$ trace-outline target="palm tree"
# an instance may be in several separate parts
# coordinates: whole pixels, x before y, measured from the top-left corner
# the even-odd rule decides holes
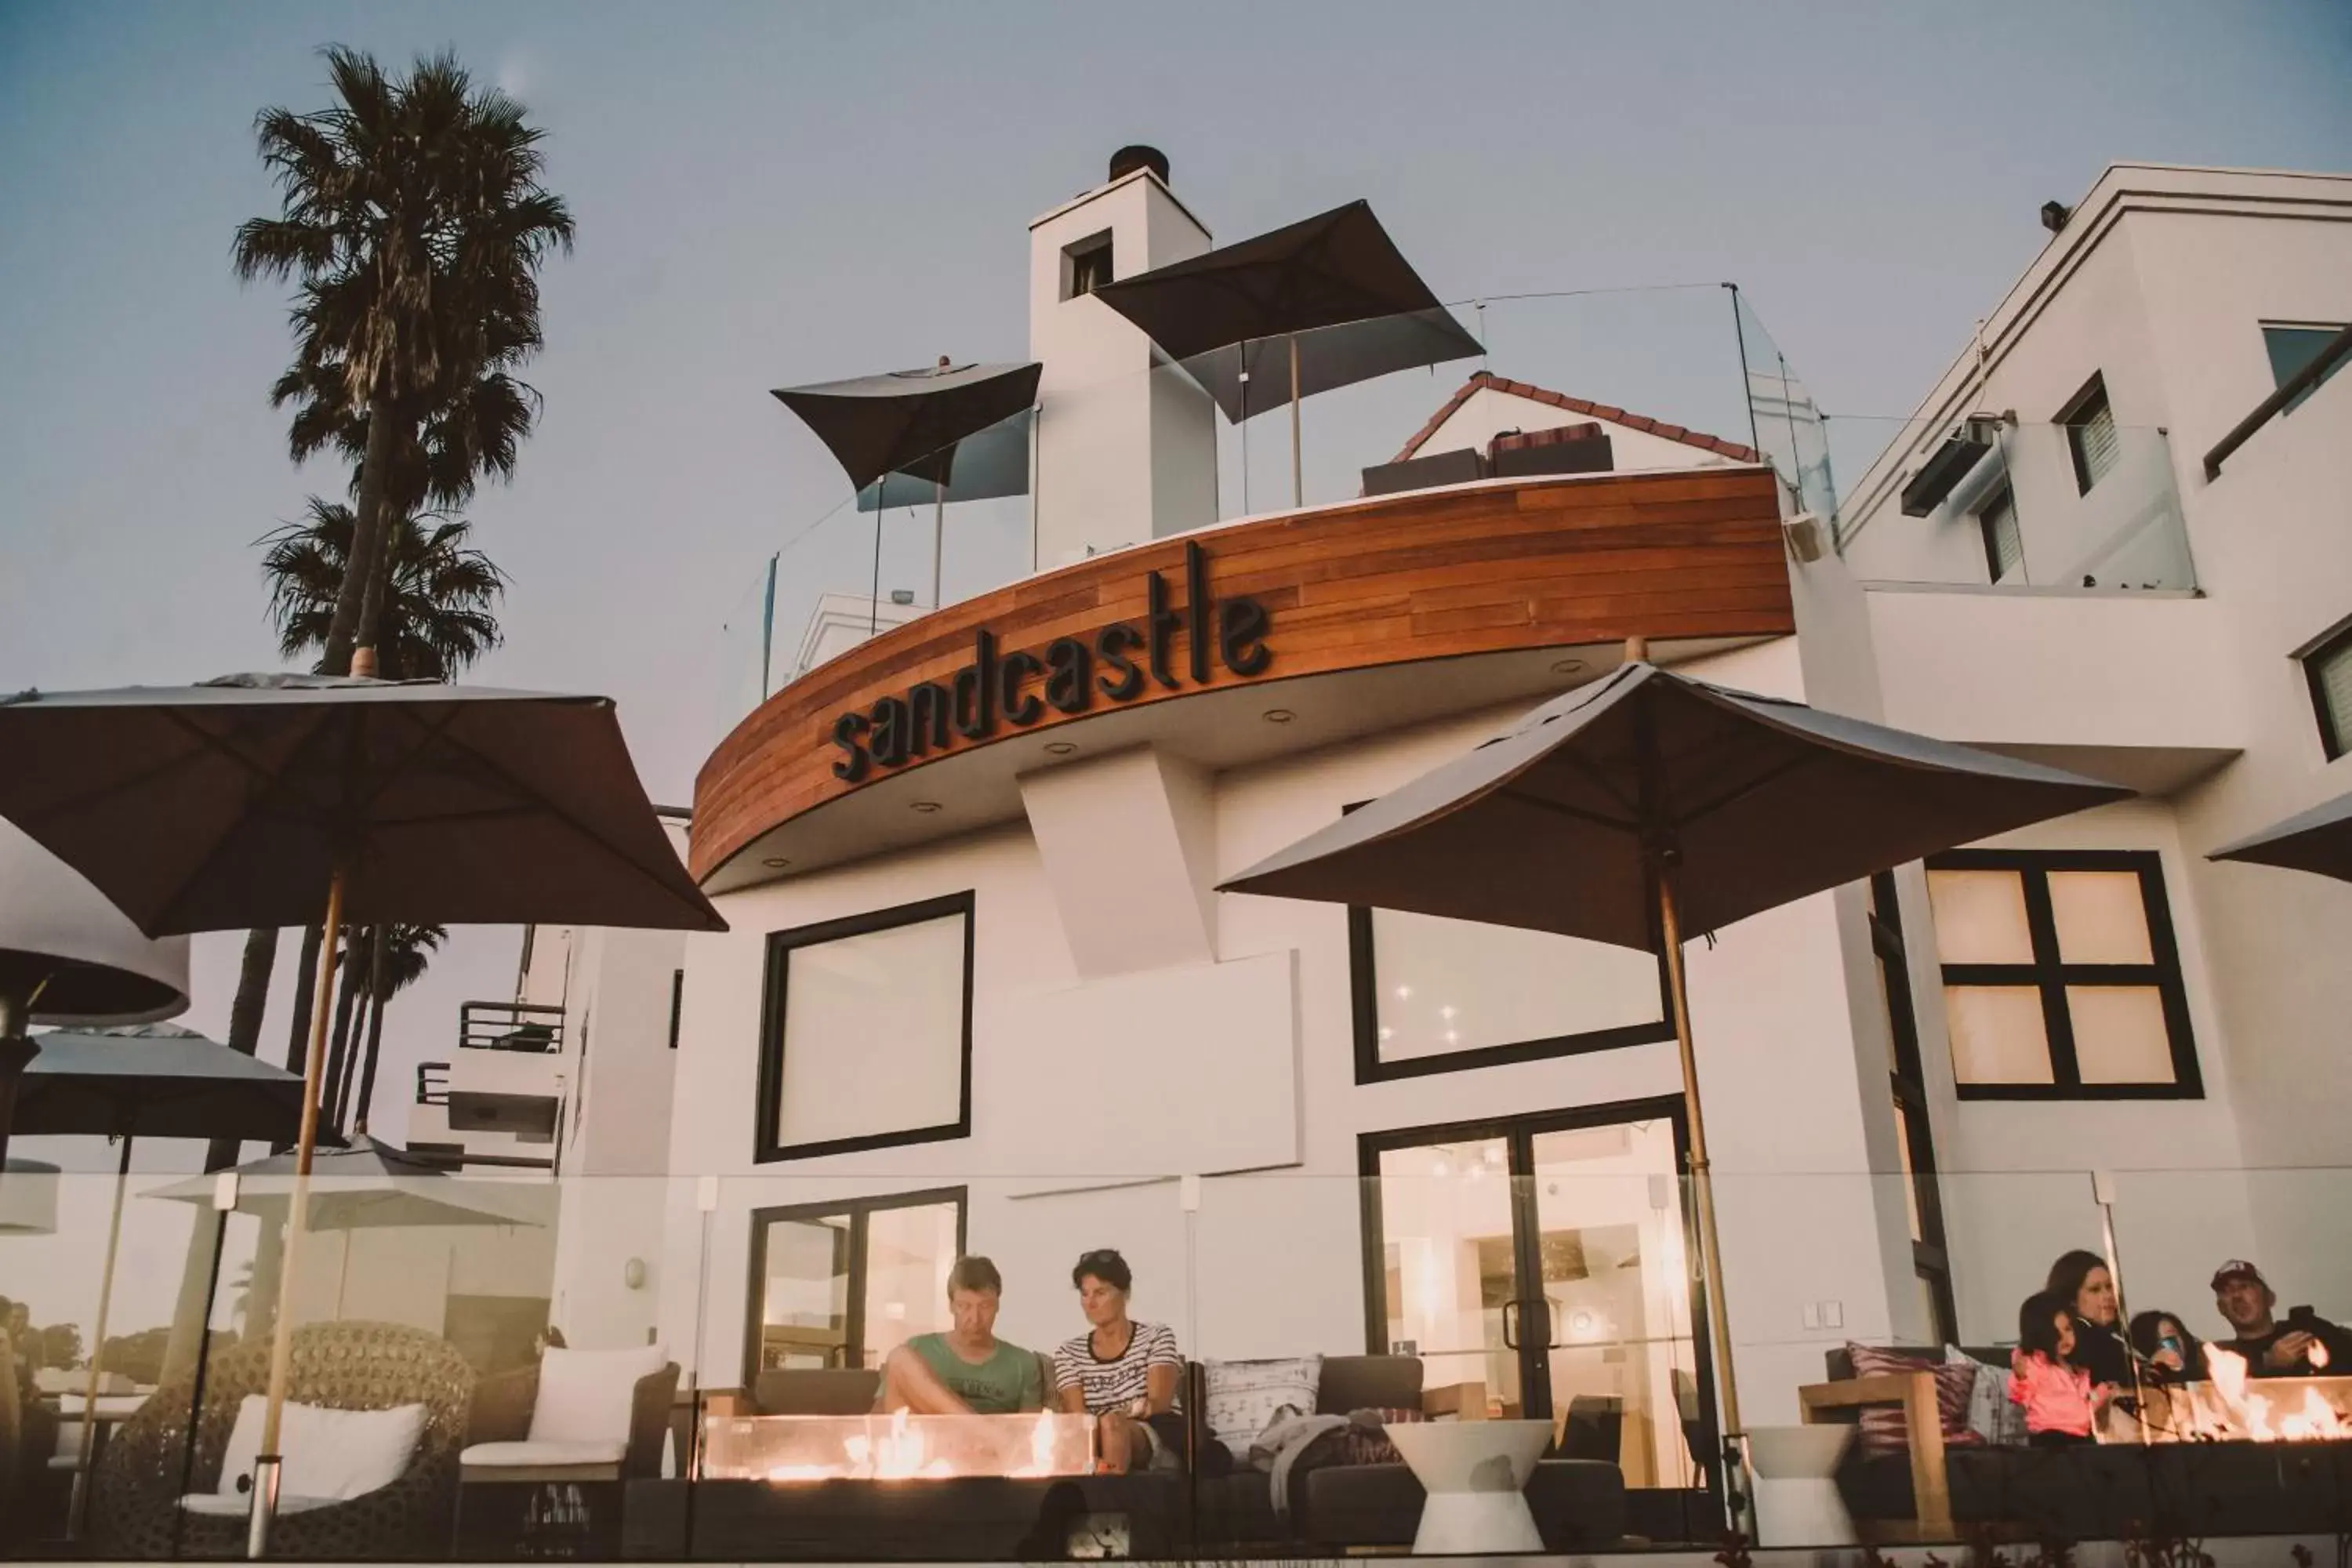
[[[371,647],[388,587],[379,565],[388,519],[433,500],[462,504],[481,472],[506,474],[535,410],[532,396],[507,374],[541,347],[537,269],[551,248],[571,248],[574,226],[565,204],[541,185],[541,134],[516,101],[494,89],[478,89],[451,54],[417,59],[405,78],[388,76],[370,55],[339,47],[325,51],[337,104],[309,115],[271,108],[256,120],[259,153],[281,190],[281,213],[240,225],[232,253],[239,278],[296,281],[296,362],[273,391],[274,403],[297,405],[289,444],[298,459],[331,444],[356,459],[354,529],[324,641],[324,669],[345,673],[354,647]]]
[[[365,1055],[358,1075],[358,1096],[355,1112],[348,1124],[352,1131],[366,1132],[377,1071],[384,1013],[393,995],[423,977],[432,954],[447,938],[445,927],[394,924],[378,931],[373,943]],[[347,1077],[337,1102],[337,1125],[344,1125],[343,1113],[349,1100],[350,1082]]]
[[[406,513],[390,527],[383,559],[386,585],[379,630],[379,673],[387,678],[448,680],[502,640],[495,612],[507,579],[484,553],[469,545],[472,526],[464,520],[434,513]],[[281,653],[289,659],[325,647],[352,556],[357,518],[350,506],[312,497],[304,521],[283,525],[268,535],[263,569],[270,583],[271,614],[278,630]]]

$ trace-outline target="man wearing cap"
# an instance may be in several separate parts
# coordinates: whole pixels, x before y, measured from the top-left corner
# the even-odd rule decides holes
[[[2218,1310],[2235,1331],[2236,1337],[2219,1345],[2245,1358],[2252,1376],[2267,1377],[2352,1374],[2352,1334],[2299,1307],[2291,1312],[2284,1325],[2273,1320],[2277,1298],[2252,1263],[2241,1259],[2226,1261],[2210,1280]]]

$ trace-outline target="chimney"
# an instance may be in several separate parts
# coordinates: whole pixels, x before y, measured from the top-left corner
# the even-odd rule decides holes
[[[2071,216],[2072,208],[2055,200],[2044,204],[2040,210],[2041,221],[2045,229],[2053,235],[2060,233]]]
[[[1135,144],[1120,148],[1109,160],[1108,180],[1113,183],[1139,168],[1149,168],[1157,175],[1162,184],[1170,184],[1170,163],[1165,154],[1157,149],[1147,145]]]

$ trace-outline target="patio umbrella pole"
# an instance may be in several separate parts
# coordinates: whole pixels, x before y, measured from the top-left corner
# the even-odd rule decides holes
[[[68,1540],[78,1540],[86,1523],[90,1472],[94,1450],[97,1406],[112,1285],[116,1268],[127,1177],[135,1139],[126,1133],[122,1138],[98,1303],[96,1309],[79,1446],[79,1459],[73,1481],[68,1522]]]
[[[291,1318],[299,1238],[306,1226],[310,1179],[318,1131],[320,1090],[338,942],[345,892],[345,870],[339,864],[331,878],[315,983],[310,1039],[305,1058],[303,1101],[294,1177],[280,1258],[277,1310],[272,1327],[273,1343],[264,1426],[256,1463],[247,1542],[248,1560],[264,1559],[275,1509],[282,1459],[278,1452],[282,1412],[290,1376]]]
[[[932,585],[932,607],[935,611],[941,606],[943,538],[944,483],[940,484],[935,498],[934,521],[934,554]]]
[[[1303,507],[1303,484],[1301,446],[1300,364],[1297,335],[1293,332],[1288,339],[1290,393],[1290,417],[1294,489],[1294,508]]]
[[[1668,972],[1671,1006],[1681,1065],[1690,1144],[1689,1169],[1699,1234],[1702,1281],[1724,1426],[1720,1463],[1727,1510],[1738,1529],[1746,1492],[1742,1424],[1739,1416],[1710,1173],[1689,1016],[1682,939],[1673,869],[1661,863],[1656,879],[1661,931]]]

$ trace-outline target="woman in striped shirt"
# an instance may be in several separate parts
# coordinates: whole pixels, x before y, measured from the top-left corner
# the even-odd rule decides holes
[[[1132,1279],[1129,1265],[1116,1250],[1099,1249],[1083,1255],[1072,1273],[1091,1331],[1057,1347],[1054,1353],[1056,1401],[1064,1412],[1097,1416],[1098,1469],[1117,1475],[1134,1468],[1178,1465],[1184,1437],[1177,1397],[1183,1363],[1173,1331],[1164,1325],[1131,1321],[1126,1311]]]

